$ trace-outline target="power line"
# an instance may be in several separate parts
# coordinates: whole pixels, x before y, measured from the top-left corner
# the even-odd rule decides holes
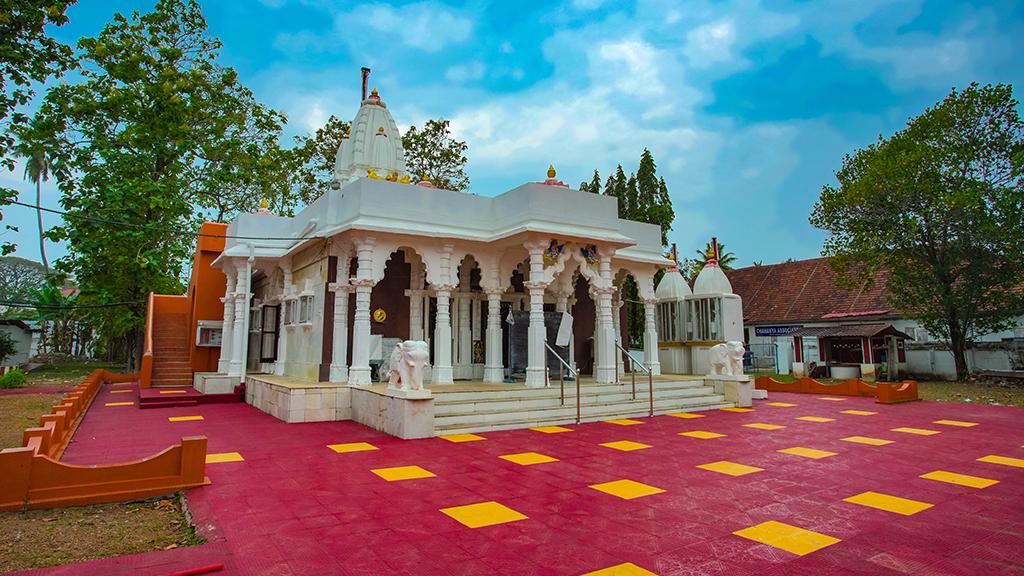
[[[133,306],[145,304],[147,301],[122,302],[95,304],[52,305],[40,305],[27,302],[22,302],[6,301],[0,300],[0,306],[5,306],[13,308],[29,308],[43,310],[66,310],[81,309],[104,308],[123,306]]]
[[[71,218],[91,221],[109,225],[124,226],[156,232],[165,232],[173,234],[187,235],[199,237],[207,237],[244,240],[287,240],[291,241],[317,239],[317,236],[293,237],[270,237],[227,235],[203,233],[196,231],[160,227],[117,220],[113,220],[78,214],[73,214]],[[34,205],[12,200],[10,204],[64,216],[69,216],[69,212]]]

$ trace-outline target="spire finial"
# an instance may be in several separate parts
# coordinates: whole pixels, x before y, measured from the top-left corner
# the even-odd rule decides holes
[[[362,97],[361,102],[367,98],[367,90],[368,78],[370,74],[370,68],[366,67],[361,67],[361,79]]]
[[[552,179],[556,177],[556,172],[553,166],[553,164],[549,164],[549,167],[547,171],[547,178]]]
[[[260,208],[263,210],[267,210],[269,205],[267,197],[263,197],[261,201]]]

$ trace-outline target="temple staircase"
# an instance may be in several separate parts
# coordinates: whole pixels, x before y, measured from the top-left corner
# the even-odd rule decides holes
[[[542,388],[514,388],[506,385],[484,393],[478,390],[457,390],[447,391],[441,386],[431,388],[434,395],[434,430],[436,435],[525,428],[539,426],[572,424],[576,422],[576,386],[574,382],[566,380],[564,405],[560,401],[559,381],[553,380],[551,386]],[[621,384],[603,385],[581,381],[580,408],[582,422],[649,416],[649,401],[646,378],[637,377],[636,399],[632,400],[631,385],[628,374]],[[659,414],[717,409],[735,406],[699,379],[682,380],[659,380],[654,382],[654,413]]]
[[[192,367],[189,354],[190,348],[190,331],[186,314],[168,314],[161,317],[159,322],[154,326],[153,337],[153,368],[152,387],[191,387],[193,383]]]

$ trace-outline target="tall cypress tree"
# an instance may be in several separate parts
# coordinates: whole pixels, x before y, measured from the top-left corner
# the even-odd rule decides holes
[[[616,181],[614,175],[609,175],[605,182],[604,191],[604,195],[609,196],[614,196],[614,187]]]
[[[654,208],[658,202],[659,182],[656,172],[656,165],[651,152],[646,147],[642,153],[636,175],[637,183],[637,199],[634,207],[633,214],[635,219],[650,223],[657,223],[654,217],[656,212]]]
[[[661,227],[662,233],[662,241],[663,245],[668,245],[667,232],[672,229],[672,225],[675,215],[670,195],[664,178],[659,178],[658,190],[655,204],[652,207],[652,217],[650,222],[657,224]]]
[[[644,221],[643,214],[638,211],[638,192],[636,174],[631,174],[627,182],[626,188],[625,205],[625,214],[621,216],[631,220]]]
[[[587,191],[597,194],[601,193],[601,181],[600,176],[598,170],[595,169],[591,182],[588,187]]]
[[[628,210],[628,205],[626,204],[628,191],[627,186],[627,179],[620,163],[616,168],[615,181],[612,192],[613,196],[617,197],[618,201],[618,214],[620,218],[627,218]]]

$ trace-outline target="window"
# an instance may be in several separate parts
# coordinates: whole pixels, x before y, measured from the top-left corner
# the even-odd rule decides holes
[[[691,341],[705,342],[721,340],[722,334],[720,307],[720,298],[695,298],[687,301],[688,306],[687,329],[687,339]]]
[[[279,306],[264,306],[262,314],[262,323],[260,326],[260,362],[274,362],[277,356],[278,336],[278,322]]]
[[[659,340],[663,342],[678,342],[682,340],[683,326],[679,302],[664,302],[659,304],[656,316],[658,330]]]
[[[311,324],[313,315],[313,295],[304,295],[299,297],[299,303],[298,322],[301,324]]]
[[[196,337],[196,347],[221,347],[223,335],[222,328],[222,322],[218,321],[212,321],[200,320],[198,323]]]
[[[262,322],[262,310],[258,305],[250,309],[249,328],[251,332],[259,332]]]
[[[297,313],[296,300],[293,296],[284,301],[284,310],[283,321],[284,325],[295,325],[297,318]]]

